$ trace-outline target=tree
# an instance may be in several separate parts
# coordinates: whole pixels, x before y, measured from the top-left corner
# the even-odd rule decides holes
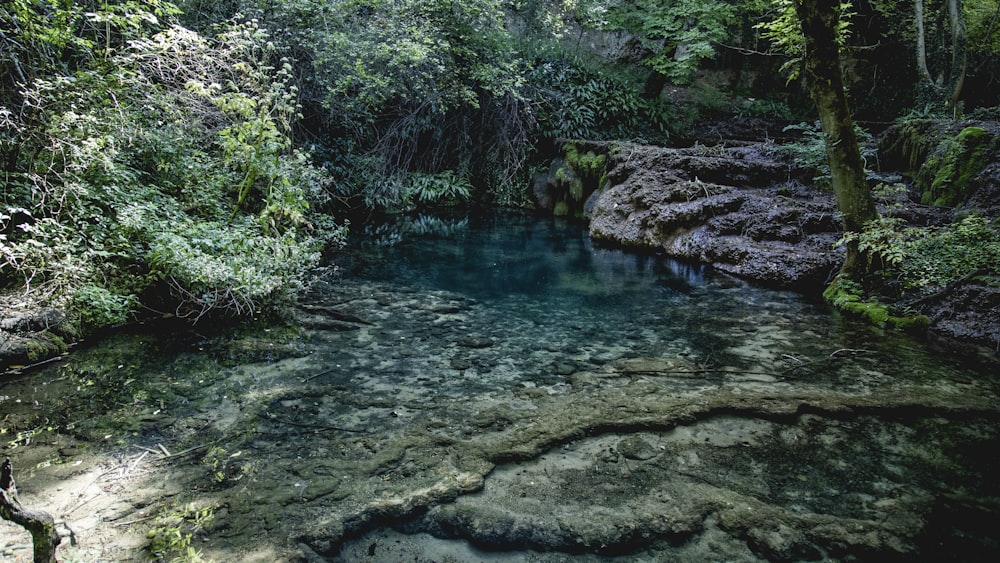
[[[826,149],[831,171],[831,180],[845,233],[859,233],[867,223],[877,218],[877,213],[870,190],[867,185],[862,157],[845,93],[838,40],[841,0],[793,0],[805,41],[804,69],[811,96],[818,110],[821,126],[826,136]],[[847,253],[840,271],[840,277],[857,280],[863,275],[863,263],[856,239],[847,242]]]
[[[291,132],[300,111],[290,63],[279,58],[267,32],[254,22],[227,22],[210,38],[177,25],[168,4],[159,0],[77,3],[60,0],[19,0],[0,7],[1,41],[20,50],[0,52],[0,264],[0,289],[19,291],[30,301],[67,310],[76,328],[84,331],[125,322],[143,306],[159,310],[169,307],[195,321],[209,312],[242,317],[277,308],[293,299],[307,268],[316,262],[324,234],[342,232],[310,209],[326,199],[330,180],[322,170],[310,164],[308,153],[293,146]]]
[[[916,32],[916,52],[917,70],[923,86],[931,90],[936,96],[945,98],[948,107],[955,108],[960,98],[965,81],[968,65],[966,24],[961,0],[945,0],[950,38],[950,61],[941,65],[940,72],[936,78],[932,76],[928,63],[924,8],[924,0],[915,0],[914,13]]]

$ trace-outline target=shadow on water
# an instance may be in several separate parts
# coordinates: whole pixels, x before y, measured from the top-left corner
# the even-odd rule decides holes
[[[194,536],[197,548],[216,560],[463,561],[651,561],[855,559],[909,560],[960,553],[968,560],[988,560],[997,554],[996,537],[986,522],[996,521],[1000,491],[996,478],[1000,405],[993,373],[962,368],[958,359],[933,356],[920,342],[832,316],[826,308],[792,293],[760,289],[691,264],[595,246],[579,224],[524,216],[482,218],[405,217],[365,228],[335,260],[341,273],[317,280],[289,323],[200,335],[195,332],[119,334],[71,356],[63,363],[0,386],[0,448],[25,470],[21,495],[44,505],[76,531],[78,560],[137,559],[149,533],[168,525]],[[187,508],[211,510],[213,523],[196,529]]]

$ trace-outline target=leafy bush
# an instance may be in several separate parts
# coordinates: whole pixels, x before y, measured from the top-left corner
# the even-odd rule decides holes
[[[979,271],[993,275],[1000,273],[1000,230],[983,217],[970,216],[958,222],[942,228],[922,230],[914,229],[906,233],[911,239],[905,245],[905,259],[899,263],[899,271],[907,288],[940,287]]]
[[[813,179],[816,184],[822,186],[830,186],[831,175],[826,152],[826,134],[821,130],[819,122],[812,124],[802,123],[786,126],[783,131],[800,131],[802,135],[798,141],[785,144],[784,148],[790,151],[796,164],[803,167],[816,170],[816,174]],[[861,150],[861,155],[866,165],[869,160],[875,161],[877,154],[877,150],[872,135],[855,123],[854,128]]]
[[[727,26],[735,22],[736,7],[726,2],[701,2],[697,0],[677,0],[669,3],[656,0],[637,0],[615,4],[609,11],[607,28],[611,30],[624,30],[634,34],[649,54],[642,62],[675,84],[688,84],[693,80],[701,62],[715,57],[715,44],[725,40],[728,34]]]
[[[641,137],[665,140],[679,127],[673,109],[668,101],[658,98],[650,100],[641,97],[641,86],[631,77],[621,71],[593,68],[582,59],[551,51],[536,52],[539,61],[526,76],[527,84],[537,102],[539,133],[548,140],[573,139],[602,140],[624,139]]]
[[[847,234],[842,241],[858,240],[860,250],[869,254],[872,258],[870,265],[887,277],[897,279],[903,288],[916,290],[941,287],[974,273],[995,276],[1000,272],[1000,230],[983,217],[972,215],[950,225],[939,227],[919,227],[903,228],[904,222],[897,218],[881,218],[868,224],[863,232]]]
[[[77,37],[72,71],[57,65],[37,72],[16,98],[3,99],[7,111],[1,136],[7,186],[0,198],[0,280],[8,287],[18,286],[30,299],[74,310],[87,328],[119,323],[139,306],[139,298],[159,300],[168,290],[179,313],[198,320],[210,311],[247,316],[286,301],[316,258],[321,239],[333,242],[344,233],[334,226],[322,238],[312,235],[311,206],[327,197],[329,177],[309,162],[309,155],[291,146],[291,127],[300,116],[289,64],[279,59],[266,31],[253,21],[226,23],[212,39],[171,23],[168,12],[144,12],[139,9],[161,3],[103,2],[92,17],[106,18],[119,35],[98,41],[73,34],[90,33],[72,11],[60,32]],[[32,15],[53,26],[46,13]],[[135,18],[134,26],[120,18]]]
[[[412,199],[421,204],[452,205],[468,199],[472,192],[472,187],[468,180],[459,176],[452,171],[448,170],[437,174],[412,173],[406,178],[405,190],[406,194],[404,198],[408,200]]]
[[[154,273],[166,281],[175,299],[178,314],[197,321],[209,312],[221,312],[235,316],[253,316],[266,306],[275,306],[289,301],[302,287],[303,269],[317,262],[319,249],[298,241],[290,231],[279,237],[262,234],[257,224],[245,219],[237,224],[190,222],[183,224],[159,225],[150,244],[148,259]]]
[[[296,60],[300,94],[312,113],[308,126],[317,135],[328,170],[334,174],[337,197],[330,203],[394,209],[406,207],[404,179],[411,173],[434,175],[456,170],[475,188],[477,200],[515,201],[521,185],[517,180],[531,147],[530,133],[534,130],[534,110],[523,93],[525,64],[516,50],[516,42],[506,27],[506,3],[499,0],[405,0],[394,2],[340,0],[317,2],[302,0],[266,4],[247,0],[228,3],[229,10],[252,15],[268,26],[282,32],[271,39],[282,54]],[[213,22],[232,16],[216,3],[191,0],[181,3],[190,9],[189,19]]]
[[[92,285],[88,285],[76,289],[71,298],[70,310],[78,316],[84,330],[100,327],[120,325],[126,322],[138,305],[138,298],[134,295],[116,295],[106,288]]]

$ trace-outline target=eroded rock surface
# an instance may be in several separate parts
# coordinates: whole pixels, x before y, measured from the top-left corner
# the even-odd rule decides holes
[[[551,292],[527,283],[494,297],[385,282],[342,280],[314,285],[298,327],[223,336],[118,334],[25,381],[7,383],[0,391],[0,407],[10,439],[0,446],[30,473],[18,479],[22,498],[53,513],[74,535],[76,560],[139,560],[151,529],[185,507],[207,508],[214,518],[191,539],[204,558],[222,561],[600,561],[615,555],[634,561],[706,560],[935,559],[954,551],[991,561],[998,552],[990,525],[997,517],[1000,410],[995,379],[928,355],[912,340],[837,321],[786,292],[758,290],[730,278],[679,277],[643,258],[589,249],[582,240],[559,239],[558,256],[569,263],[594,262],[587,270],[547,271]],[[17,537],[1,529],[0,554],[18,554]],[[552,231],[540,228],[527,238],[553,239]],[[495,258],[482,265],[489,272],[503,265]]]
[[[669,256],[710,264],[719,270],[772,286],[792,287],[815,293],[839,264],[841,254],[833,247],[840,234],[832,195],[803,183],[809,172],[796,167],[777,147],[764,142],[731,147],[668,148],[621,144],[610,151],[607,187],[595,199],[590,218],[590,231],[594,239],[665,252]]]

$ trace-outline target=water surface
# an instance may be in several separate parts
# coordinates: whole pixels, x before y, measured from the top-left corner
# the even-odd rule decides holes
[[[245,328],[218,335],[198,330],[131,329],[78,352],[60,364],[0,385],[3,449],[23,471],[21,494],[73,526],[81,559],[140,559],[149,529],[169,528],[169,516],[188,515],[176,528],[193,535],[193,545],[212,558],[456,561],[669,560],[767,560],[936,557],[953,552],[986,560],[997,554],[996,538],[980,524],[996,517],[997,421],[996,383],[991,374],[962,367],[958,358],[934,357],[919,341],[856,323],[794,293],[769,290],[658,256],[594,247],[580,224],[519,216],[480,219],[405,218],[368,228],[309,291],[290,324]],[[198,508],[214,515],[209,526],[193,522]]]

